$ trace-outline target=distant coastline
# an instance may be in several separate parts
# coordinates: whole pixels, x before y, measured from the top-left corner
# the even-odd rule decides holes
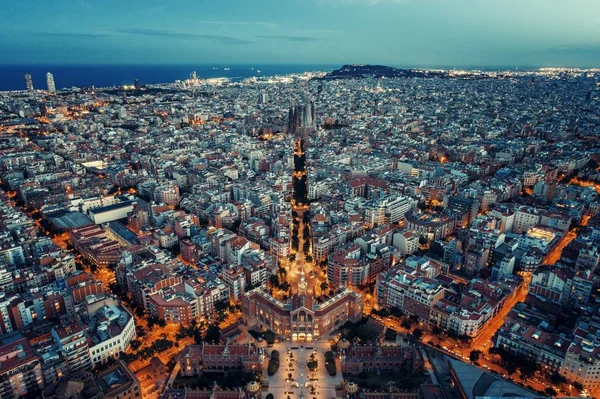
[[[96,65],[84,64],[78,65],[6,64],[0,66],[0,91],[25,90],[24,73],[31,73],[35,89],[46,89],[45,77],[47,72],[53,73],[57,88],[83,87],[90,86],[103,87],[131,85],[136,78],[143,84],[151,84],[168,83],[189,78],[191,72],[196,71],[198,78],[219,78],[223,77],[235,80],[256,76],[272,76],[317,71],[330,72],[340,68],[341,64],[238,64],[187,64],[141,65],[126,64],[114,65]],[[535,66],[460,67],[457,69],[471,70],[475,69],[484,70],[515,70],[526,71],[539,69],[541,67]],[[452,70],[454,66],[421,67],[415,66],[389,65],[393,67],[403,69],[437,69]]]
[[[136,78],[143,84],[171,83],[177,80],[188,79],[194,70],[199,78],[219,78],[223,77],[235,80],[256,76],[268,76],[283,75],[313,71],[331,71],[339,67],[339,65],[321,65],[317,64],[297,65],[274,64],[268,65],[232,65],[222,64],[208,65],[179,64],[175,65],[0,65],[0,91],[25,90],[24,73],[31,73],[35,89],[46,89],[46,72],[52,72],[57,88],[83,87],[90,86],[103,87],[131,85]]]

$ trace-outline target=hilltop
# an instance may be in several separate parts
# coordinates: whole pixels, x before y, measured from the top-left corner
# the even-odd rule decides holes
[[[361,65],[354,64],[350,65],[345,65],[340,68],[328,73],[322,78],[327,80],[332,79],[362,78],[365,77],[382,77],[411,78],[415,77],[422,78],[443,77],[447,77],[447,73],[436,71],[430,71],[411,69],[404,69],[379,65]]]

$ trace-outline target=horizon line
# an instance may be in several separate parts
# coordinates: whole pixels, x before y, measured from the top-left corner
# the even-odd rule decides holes
[[[371,63],[331,63],[327,62],[321,63],[316,62],[310,63],[246,63],[195,63],[191,62],[179,63],[83,63],[0,63],[0,67],[95,67],[115,67],[124,66],[131,67],[135,66],[142,67],[175,67],[179,66],[216,67],[251,67],[255,68],[259,67],[278,66],[335,67],[341,67],[347,65],[371,65],[410,69],[441,69],[445,70],[458,69],[474,70],[481,69],[492,69],[501,70],[516,69],[567,68],[590,69],[600,68],[600,66],[580,65],[524,65],[520,65],[516,64],[512,65],[495,65],[491,64],[487,65],[467,64],[424,64],[419,66],[418,64],[400,64],[373,62]]]

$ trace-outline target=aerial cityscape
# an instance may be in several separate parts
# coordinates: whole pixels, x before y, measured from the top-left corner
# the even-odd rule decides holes
[[[82,31],[91,11],[65,3],[65,14],[82,13],[68,33],[51,24],[37,36],[45,50],[37,60],[11,45],[13,39],[34,50],[26,34],[6,26],[7,38],[0,48],[11,59],[0,65],[0,257],[0,398],[99,399],[375,399],[600,398],[600,58],[586,45],[552,57],[506,53],[502,63],[488,54],[467,53],[455,42],[458,61],[449,52],[434,60],[408,48],[404,58],[390,62],[355,41],[357,64],[344,50],[350,43],[333,33],[344,24],[333,20],[325,39],[301,31],[281,32],[284,21],[209,21],[221,6],[209,5],[199,26],[214,26],[214,30],[182,32],[168,20],[183,12],[139,3],[139,16],[156,11],[165,15],[165,28],[106,25],[103,33]],[[374,14],[430,12],[424,2],[381,0],[322,0],[309,7],[352,20],[362,12],[368,26]],[[166,41],[175,47],[183,40],[216,57],[224,46],[242,46],[224,58],[202,59],[195,64],[174,55],[174,65],[147,62],[147,50]],[[106,54],[105,63],[94,59],[112,36],[132,35],[130,60]],[[554,8],[529,30],[532,37],[564,9],[553,0]],[[558,27],[556,37],[573,38],[587,29],[584,16],[580,27]],[[500,22],[516,3],[507,0],[507,10],[496,3],[478,17],[497,11]],[[267,61],[252,63],[247,47],[260,46]],[[6,12],[8,21],[25,11],[17,4]],[[341,51],[324,58],[334,41]],[[439,22],[455,35],[453,22]],[[307,10],[299,10],[296,18],[309,18]],[[459,10],[473,0],[456,2]],[[115,56],[126,56],[117,45]],[[383,33],[388,18],[381,15]]]

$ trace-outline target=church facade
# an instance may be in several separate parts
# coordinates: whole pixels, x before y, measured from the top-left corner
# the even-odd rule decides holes
[[[248,325],[256,324],[260,327],[267,328],[284,338],[288,338],[294,342],[309,342],[327,335],[348,321],[357,322],[363,317],[363,303],[361,295],[344,287],[339,290],[331,297],[321,302],[317,302],[312,296],[301,294],[294,295],[288,301],[281,301],[270,295],[264,287],[259,287],[255,289],[245,293],[242,299],[242,313]]]

